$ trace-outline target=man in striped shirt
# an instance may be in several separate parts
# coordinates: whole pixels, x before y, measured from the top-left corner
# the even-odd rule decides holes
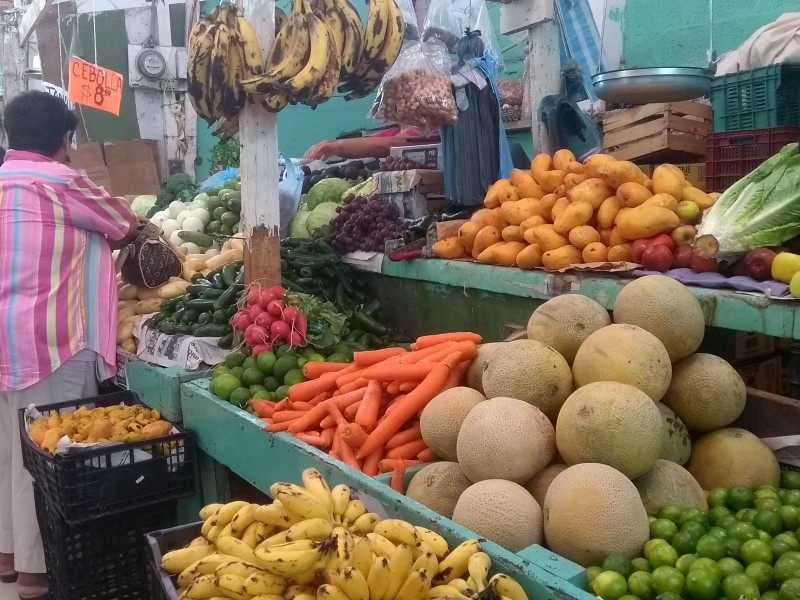
[[[93,396],[97,394],[97,381],[108,378],[115,372],[116,348],[117,293],[112,249],[120,247],[134,237],[139,223],[124,199],[114,198],[65,164],[78,121],[62,100],[41,92],[28,92],[14,98],[6,107],[4,118],[9,148],[0,171],[0,475],[0,581],[16,583],[20,599],[47,597],[44,557],[34,505],[31,478],[22,465],[17,411],[31,404],[41,405]]]

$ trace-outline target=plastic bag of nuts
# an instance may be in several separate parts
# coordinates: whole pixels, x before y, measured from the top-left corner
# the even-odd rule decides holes
[[[385,74],[370,113],[373,118],[380,121],[414,127],[423,131],[431,131],[443,125],[454,123],[459,117],[452,91],[449,70],[450,59],[445,46],[437,40],[429,40],[423,43],[413,43],[406,46],[390,70]]]

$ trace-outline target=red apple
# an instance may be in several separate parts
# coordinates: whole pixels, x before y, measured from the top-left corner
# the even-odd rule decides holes
[[[750,277],[758,281],[765,281],[771,278],[771,269],[772,263],[776,255],[772,250],[762,248],[751,251],[737,264],[737,272]]]
[[[666,232],[650,238],[650,245],[663,245],[669,247],[670,251],[674,250],[676,244],[672,238]]]
[[[673,255],[673,268],[691,268],[691,262],[692,258],[695,254],[694,250],[690,244],[686,244],[676,246]]]
[[[690,263],[690,268],[697,273],[714,272],[719,272],[719,264],[716,258],[704,258],[700,256],[695,252],[692,257]]]
[[[695,239],[697,231],[693,225],[682,225],[673,230],[671,237],[676,246],[687,244],[691,244]]]
[[[642,265],[645,269],[660,272],[666,272],[671,268],[673,261],[673,255],[671,249],[665,245],[661,244],[652,244],[645,249],[642,255]]]
[[[631,256],[632,260],[636,263],[641,264],[642,256],[643,252],[650,244],[650,239],[638,239],[633,242],[631,246]]]

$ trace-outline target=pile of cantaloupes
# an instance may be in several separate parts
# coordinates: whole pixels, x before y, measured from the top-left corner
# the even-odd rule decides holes
[[[421,413],[421,434],[430,448],[446,461],[424,467],[412,480],[407,495],[512,551],[543,543],[557,553],[586,567],[613,553],[637,555],[649,536],[648,517],[666,505],[707,508],[705,491],[716,487],[778,485],[780,473],[776,458],[760,439],[742,429],[730,427],[744,411],[746,387],[734,368],[718,356],[696,353],[704,337],[705,321],[701,305],[687,287],[665,276],[649,276],[632,281],[623,288],[610,315],[600,304],[579,295],[562,295],[538,307],[529,320],[527,340],[482,345],[465,381],[467,386],[451,389],[434,399]]]
[[[635,164],[598,153],[580,164],[570,150],[559,150],[554,155],[540,154],[532,161],[530,170],[513,169],[509,179],[501,179],[489,188],[484,203],[485,208],[476,211],[468,222],[461,226],[458,235],[438,241],[432,248],[434,256],[447,259],[470,257],[481,263],[528,269],[541,268],[556,270],[583,263],[632,261],[632,244],[635,240],[651,238],[659,234],[669,234],[680,225],[678,205],[682,202],[696,205],[695,214],[708,208],[715,202],[717,195],[709,195],[689,184],[681,170],[673,165],[661,165],[656,168],[651,179]]]

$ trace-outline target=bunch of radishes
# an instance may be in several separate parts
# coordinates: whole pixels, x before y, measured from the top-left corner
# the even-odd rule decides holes
[[[243,333],[245,343],[253,348],[252,355],[257,356],[262,352],[269,351],[281,344],[287,344],[293,347],[300,347],[306,344],[307,319],[296,307],[283,305],[285,290],[280,285],[264,289],[252,288],[246,296],[246,305],[231,318],[232,328]]]

